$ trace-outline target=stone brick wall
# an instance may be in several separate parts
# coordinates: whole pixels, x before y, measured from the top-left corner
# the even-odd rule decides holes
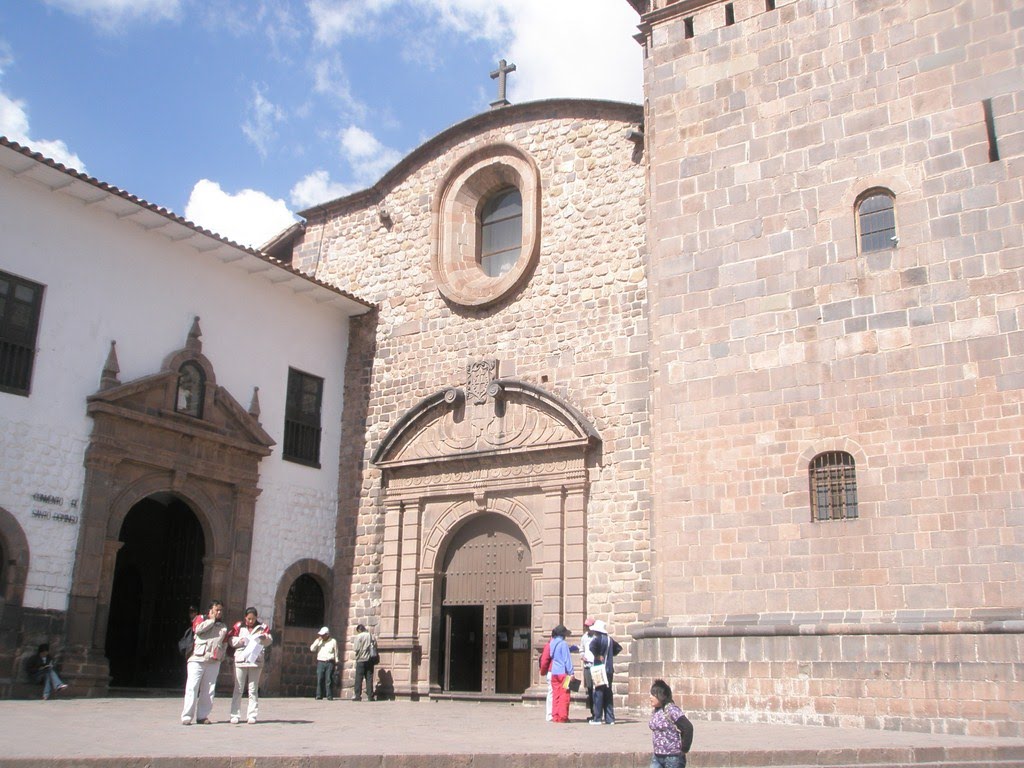
[[[946,727],[935,716],[938,698],[954,693],[933,663],[956,659],[963,681],[979,680],[969,665],[999,661],[998,638],[976,639],[969,616],[980,609],[996,622],[1021,618],[1024,571],[1024,494],[1022,490],[1024,310],[1022,228],[1024,217],[1024,103],[1019,55],[1024,46],[1022,10],[1013,3],[936,0],[903,3],[782,0],[770,12],[762,0],[736,0],[730,26],[722,2],[658,2],[647,18],[647,128],[651,167],[651,292],[654,492],[655,608],[649,643],[687,626],[725,637],[740,630],[763,634],[763,617],[836,635],[866,612],[890,630],[866,630],[871,651],[846,657],[851,638],[778,641],[749,657],[740,640],[709,640],[705,657],[678,644],[640,649],[643,658],[663,660],[646,671],[689,678],[728,675],[730,696],[702,699],[705,705],[740,718],[768,717],[758,680],[765,680],[783,717],[812,720],[826,710],[827,695],[809,682],[799,692],[797,657],[829,644],[833,663],[912,658],[917,665],[853,670],[813,667],[810,678],[859,681],[847,713],[871,724],[907,723],[918,714],[930,729]],[[811,523],[807,463],[826,450],[845,450],[855,457],[860,519]],[[979,706],[956,714],[970,733],[1020,728],[1021,702],[1022,667],[1010,663],[1006,686],[977,687]],[[862,191],[881,186],[894,192],[898,248],[859,254],[854,204]],[[902,634],[917,610],[959,633],[937,645]],[[1000,160],[991,162],[981,100],[992,98]],[[931,705],[907,711],[911,680],[923,680]],[[710,698],[713,682],[695,682]],[[698,658],[726,664],[700,667]]]
[[[343,500],[339,529],[337,574],[351,574],[351,597],[344,613],[374,629],[380,606],[383,511],[379,502],[380,472],[367,464],[372,452],[399,417],[423,398],[445,387],[463,385],[468,362],[496,356],[502,377],[514,377],[543,388],[578,408],[597,427],[602,445],[591,472],[587,540],[588,612],[608,618],[616,632],[634,623],[649,608],[647,522],[649,498],[648,468],[646,278],[643,265],[645,172],[635,146],[624,134],[640,120],[640,108],[606,103],[561,101],[509,107],[482,115],[445,132],[408,157],[373,190],[305,214],[310,222],[295,255],[295,266],[378,304],[379,315],[361,343],[354,332],[349,364],[359,342],[375,362],[367,378],[364,443],[360,457],[361,486],[340,489],[339,498],[358,500],[358,522],[352,523]],[[527,152],[539,170],[541,190],[541,243],[537,267],[523,287],[491,308],[470,310],[447,302],[438,291],[431,268],[431,202],[441,180],[458,159],[479,148],[502,141]],[[379,206],[391,215],[385,223],[378,215]]]

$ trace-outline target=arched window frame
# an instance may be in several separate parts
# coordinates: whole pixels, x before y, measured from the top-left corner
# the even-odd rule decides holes
[[[178,380],[175,395],[175,411],[199,419],[203,418],[203,406],[205,398],[206,374],[203,368],[197,361],[189,360],[181,364],[178,370]],[[189,376],[193,384],[189,385],[188,380]],[[183,397],[187,398],[183,403]]]
[[[855,519],[859,517],[856,473],[855,459],[850,453],[843,451],[825,451],[814,456],[809,463],[808,471],[811,517],[811,522],[824,522],[832,520]]]
[[[485,275],[491,278],[498,278],[512,270],[518,261],[522,251],[523,235],[523,196],[517,186],[507,184],[482,198],[477,215],[477,261]],[[503,224],[510,227],[515,231],[508,241],[515,242],[513,246],[502,248],[487,248],[488,233],[495,233]],[[514,195],[519,210],[511,214],[499,213],[500,206]]]
[[[899,242],[896,218],[895,193],[884,187],[873,187],[861,193],[857,198],[855,205],[855,215],[858,251],[863,254],[895,249]],[[864,210],[873,201],[879,201],[888,200],[888,206],[873,210]]]

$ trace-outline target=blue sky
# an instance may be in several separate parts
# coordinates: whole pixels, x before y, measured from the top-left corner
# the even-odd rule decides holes
[[[503,57],[518,66],[509,80],[509,99],[516,103],[552,97],[592,97],[637,102],[641,99],[641,50],[632,38],[639,19],[626,0],[0,0],[0,134],[241,242],[258,245],[291,223],[294,211],[369,186],[406,153],[445,128],[486,109],[497,93],[489,73]]]

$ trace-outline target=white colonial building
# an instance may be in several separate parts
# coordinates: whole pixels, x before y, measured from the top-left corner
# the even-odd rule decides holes
[[[79,687],[103,691],[109,670],[113,684],[159,686],[177,682],[182,664],[175,657],[175,640],[186,626],[188,605],[214,598],[224,600],[232,617],[251,604],[272,621],[276,605],[303,573],[329,571],[334,564],[341,424],[350,317],[369,311],[370,305],[248,248],[229,242],[141,199],[63,167],[0,137],[0,230],[5,234],[0,264],[0,592],[0,689],[18,678],[20,656],[37,642],[55,642]]]

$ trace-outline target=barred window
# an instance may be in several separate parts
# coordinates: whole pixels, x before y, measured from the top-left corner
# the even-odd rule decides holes
[[[872,189],[862,195],[857,205],[857,222],[859,234],[860,251],[864,253],[895,248],[898,242],[896,231],[894,207],[894,196],[888,189]]]
[[[522,249],[523,206],[522,195],[517,188],[505,188],[488,198],[481,209],[480,222],[480,265],[485,274],[491,277],[498,277],[510,271],[518,260]]]
[[[300,627],[319,627],[323,625],[325,612],[324,610],[325,602],[323,590],[315,578],[308,574],[303,574],[297,578],[290,587],[286,599],[285,621],[287,626]]]
[[[319,455],[321,436],[321,411],[324,379],[289,368],[287,389],[283,457],[288,460],[320,468]]]
[[[812,521],[822,521],[844,519],[853,519],[858,517],[858,509],[855,465],[853,456],[844,451],[831,451],[819,454],[812,459],[809,466],[809,478]]]
[[[4,272],[0,272],[0,391],[29,396],[36,347],[37,334],[44,287],[38,284]]]

